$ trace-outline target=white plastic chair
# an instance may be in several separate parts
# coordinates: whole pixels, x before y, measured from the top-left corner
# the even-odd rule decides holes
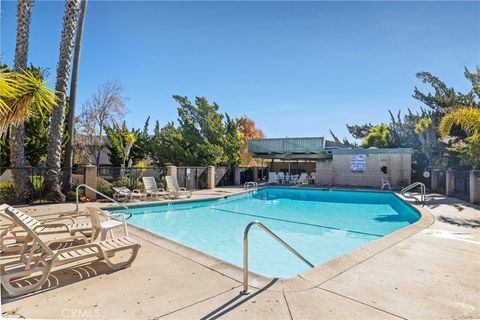
[[[309,182],[308,176],[307,173],[301,173],[299,177],[298,178],[295,183],[298,184],[308,184]]]
[[[270,184],[274,184],[278,183],[278,179],[277,174],[276,172],[269,172],[268,179],[268,183]]]
[[[113,214],[104,211],[98,208],[92,207],[87,207],[89,212],[92,223],[92,242],[100,236],[100,240],[102,241],[106,240],[107,234],[109,232],[112,239],[114,238],[113,230],[122,226],[126,237],[128,233],[125,217],[122,213],[117,214]],[[103,221],[100,217],[100,214],[104,215],[108,219]],[[122,220],[112,219],[115,217],[118,217]]]
[[[383,189],[388,188],[390,190],[392,190],[391,185],[389,181],[390,180],[384,179],[382,176],[381,178],[381,184],[382,182],[381,190],[385,190]]]
[[[316,179],[316,172],[312,172],[309,177],[309,183],[310,183],[314,184]]]
[[[282,172],[278,172],[277,174],[277,178],[278,182],[283,184],[284,182],[285,184],[285,174]]]

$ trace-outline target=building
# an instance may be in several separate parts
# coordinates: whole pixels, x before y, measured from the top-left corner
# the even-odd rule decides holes
[[[265,160],[270,171],[282,171],[296,174],[301,172],[316,173],[315,183],[320,185],[333,186],[349,186],[378,188],[381,184],[381,178],[388,179],[395,189],[411,183],[411,156],[414,151],[410,148],[350,148],[321,137],[309,137],[307,138],[285,138],[250,140],[248,146],[248,150],[254,158]]]

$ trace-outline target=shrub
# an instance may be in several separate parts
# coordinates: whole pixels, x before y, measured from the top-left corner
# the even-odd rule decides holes
[[[98,183],[97,186],[97,190],[102,193],[110,197],[114,196],[113,195],[113,193],[112,184],[108,183]],[[100,195],[99,197],[101,197]]]
[[[76,190],[74,189],[70,191],[65,195],[66,197],[66,201],[76,201]],[[84,194],[84,189],[82,188],[80,189],[79,190],[79,198],[83,196]]]
[[[36,175],[32,175],[34,176],[29,176],[29,179],[32,184],[35,191],[38,192],[40,191],[43,185],[44,177],[42,176]]]
[[[10,182],[0,182],[0,204],[6,203],[8,204],[12,204],[16,202],[16,194],[15,187],[14,183]]]

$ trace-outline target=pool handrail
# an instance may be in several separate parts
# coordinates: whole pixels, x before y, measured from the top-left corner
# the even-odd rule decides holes
[[[400,193],[401,193],[404,197],[406,192],[412,190],[412,189],[417,187],[420,186],[421,201],[424,205],[425,204],[426,192],[426,187],[424,183],[420,182],[415,182],[402,189]]]
[[[243,289],[241,292],[243,295],[248,293],[248,238],[249,231],[253,225],[257,225],[275,240],[308,265],[312,268],[315,266],[310,262],[298,252],[289,245],[258,220],[256,220],[249,223],[246,227],[244,231],[243,244],[244,248],[243,253],[244,253],[243,258]]]
[[[244,189],[248,190],[252,188],[253,189],[257,189],[258,187],[258,183],[253,181],[247,181],[249,182],[245,182],[244,187]]]
[[[132,217],[132,213],[130,212],[130,208],[125,205],[120,203],[112,198],[93,188],[85,184],[81,184],[76,187],[76,210],[78,213],[79,209],[79,191],[80,187],[91,190],[91,191],[96,193],[97,194],[102,196],[108,200],[126,209],[128,213],[128,217],[125,218],[128,219]]]

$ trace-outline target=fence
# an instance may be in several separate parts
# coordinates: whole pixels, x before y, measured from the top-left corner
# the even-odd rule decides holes
[[[142,177],[148,176],[155,178],[157,182],[162,183],[165,173],[165,169],[162,167],[155,167],[141,168],[133,167],[129,168],[117,167],[97,167],[97,176],[104,180],[97,181],[97,186],[100,191],[108,191],[106,185],[127,187],[131,189],[143,189]],[[107,195],[112,192],[110,190]]]
[[[444,194],[469,201],[473,203],[480,203],[480,170],[465,171],[457,170],[456,171],[450,170],[433,169],[431,173],[431,180],[432,192],[435,192]]]
[[[46,196],[42,189],[46,174],[48,168],[42,167],[0,167],[0,203],[17,204],[23,203],[16,198],[17,188],[13,179],[13,175],[22,171],[26,173],[30,182],[31,182],[33,188],[32,203],[38,204],[43,203],[49,203],[45,196]],[[73,187],[78,185],[84,183],[85,173],[85,167],[74,167],[72,170],[72,183]],[[75,196],[71,192],[66,195],[67,200],[73,200]],[[60,172],[64,172],[66,168],[60,168]]]
[[[207,188],[207,167],[177,167],[177,180],[180,187],[184,187],[190,190],[204,189]]]
[[[470,171],[455,171],[454,174],[454,184],[453,196],[460,199],[469,200],[470,198]]]
[[[230,186],[234,185],[234,167],[217,167],[215,170],[215,186],[219,187],[220,186]]]

